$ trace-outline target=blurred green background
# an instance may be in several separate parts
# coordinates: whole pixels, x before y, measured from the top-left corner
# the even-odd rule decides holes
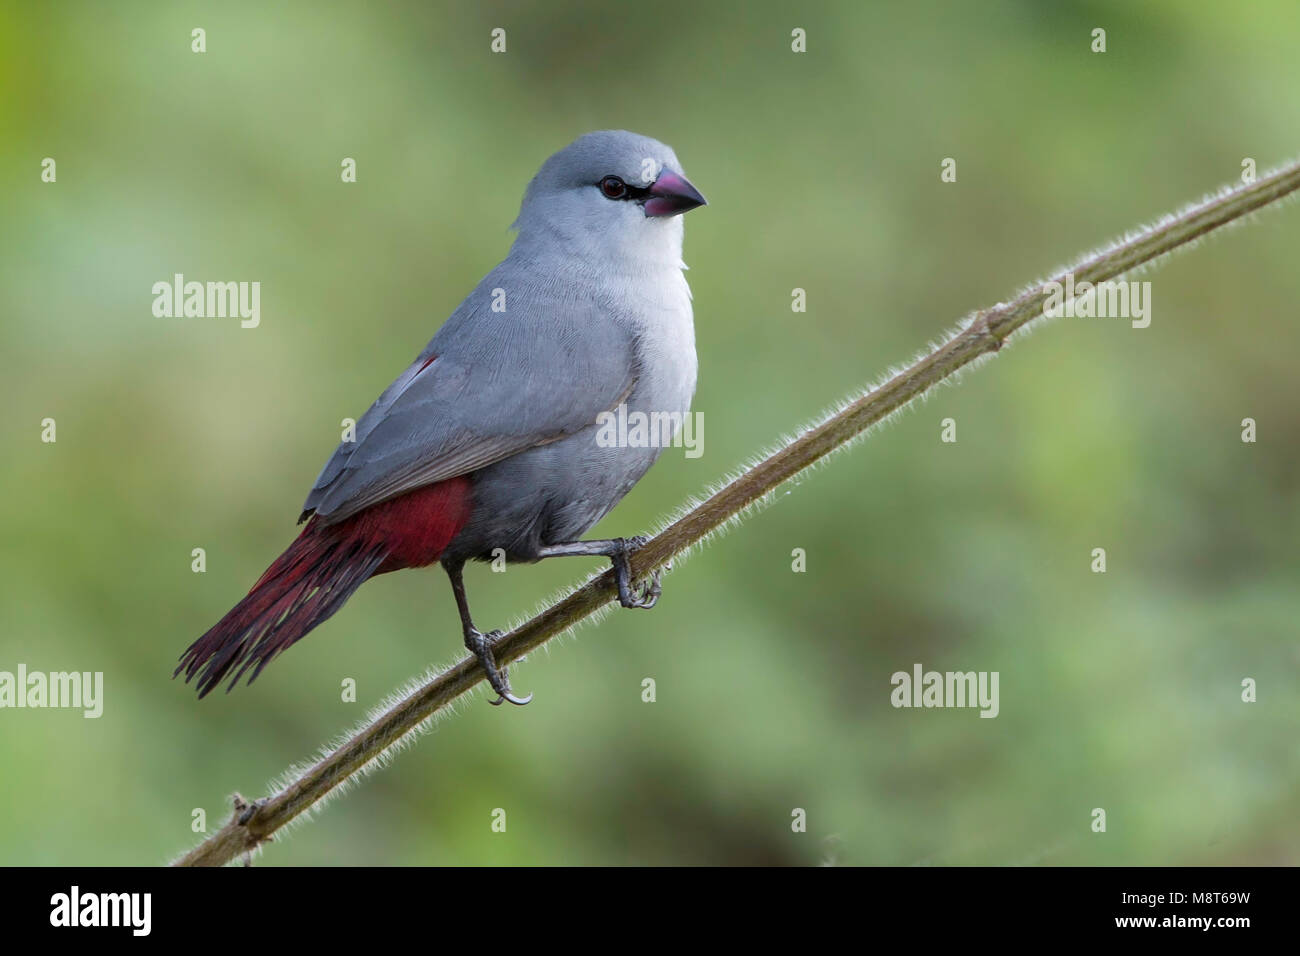
[[[0,710],[0,861],[12,864],[159,864],[191,846],[194,807],[220,826],[232,790],[253,797],[423,669],[461,656],[454,604],[438,569],[381,577],[248,687],[201,701],[169,675],[181,650],[231,606],[294,535],[299,506],[347,416],[359,416],[506,249],[524,185],[547,155],[589,129],[627,127],[670,142],[711,205],[687,218],[686,256],[695,298],[705,455],[668,454],[596,533],[643,531],[772,442],[923,347],[968,310],[991,304],[1105,240],[1239,177],[1244,156],[1266,168],[1300,152],[1294,2],[1218,3],[659,3],[651,4],[16,4],[0,20],[0,350],[4,354],[0,669],[104,671],[105,713]],[[515,688],[538,695],[527,709],[489,707],[481,691],[392,764],[267,849],[262,864],[1282,864],[1298,859],[1297,536],[1300,209],[1291,204],[1152,271],[1154,319],[1145,331],[1114,319],[1062,319],[1036,332],[804,480],[670,574],[656,611],[615,613],[512,669]],[[919,662],[931,669],[1000,671],[1001,714],[891,708],[889,675]],[[150,286],[179,271],[194,279],[261,281],[261,327],[244,331],[234,319],[155,319]],[[498,576],[476,566],[467,579],[480,624],[503,627],[599,564],[552,562]],[[492,28],[507,29],[507,54],[488,51]],[[342,158],[358,160],[358,183],[340,183]],[[958,182],[940,183],[942,158],[958,159]],[[1090,572],[1092,548],[1107,548],[1108,573]],[[1240,702],[1244,677],[1259,680],[1258,703]],[[791,28],[807,30],[807,54],[790,52]],[[1241,443],[1242,418],[1257,419],[1259,442]],[[957,420],[958,443],[939,442],[944,417]],[[44,417],[57,419],[57,444],[39,441]],[[1107,809],[1107,833],[1090,832],[1092,808]],[[807,289],[808,312],[791,313],[792,288]],[[807,549],[807,573],[791,573],[791,549]],[[39,181],[43,157],[57,160],[57,183]],[[207,53],[190,52],[192,28],[206,29]],[[191,572],[192,548],[207,549],[207,573]],[[1097,26],[1108,30],[1106,54],[1088,49]],[[791,832],[792,809],[807,810],[807,833]],[[657,703],[641,702],[644,677],[657,680]],[[496,807],[508,811],[507,833],[489,828]]]

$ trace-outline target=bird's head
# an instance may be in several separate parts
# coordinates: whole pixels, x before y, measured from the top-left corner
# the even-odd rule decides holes
[[[598,131],[583,136],[548,159],[528,186],[515,227],[524,241],[557,242],[570,253],[597,258],[631,256],[641,261],[680,264],[682,230],[680,214],[706,204],[700,192],[686,179],[673,149],[656,140],[626,131]]]

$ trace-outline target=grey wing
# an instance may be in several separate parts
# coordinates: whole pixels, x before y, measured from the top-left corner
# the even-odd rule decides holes
[[[595,423],[599,414],[614,409],[627,397],[635,381],[635,348],[627,333],[593,306],[536,294],[500,314],[469,303],[482,298],[476,292],[433,339],[420,357],[397,378],[357,423],[355,441],[341,443],[323,469],[305,503],[303,518],[313,513],[332,524],[380,502],[426,485],[478,470],[521,451],[565,437]]]

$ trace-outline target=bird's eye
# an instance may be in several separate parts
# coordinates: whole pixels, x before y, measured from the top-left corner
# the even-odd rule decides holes
[[[627,187],[623,180],[616,176],[607,176],[600,181],[599,186],[604,196],[612,200],[616,200],[624,198],[627,194]]]

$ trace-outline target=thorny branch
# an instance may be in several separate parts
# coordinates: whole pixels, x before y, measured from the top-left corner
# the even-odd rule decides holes
[[[740,516],[783,483],[855,439],[923,393],[983,356],[997,352],[1010,336],[1042,317],[1047,294],[1041,283],[1022,292],[1009,303],[1001,303],[971,315],[951,337],[881,384],[867,390],[751,467],[669,524],[633,556],[632,569],[638,577],[663,567],[729,521]],[[221,865],[246,855],[359,771],[365,771],[393,745],[425,726],[436,713],[484,679],[483,670],[468,657],[413,691],[268,798],[249,804],[237,796],[231,821],[173,864],[183,866]],[[1300,188],[1300,162],[1294,162],[1253,182],[1223,191],[1087,257],[1071,270],[1076,283],[1111,281],[1279,200]],[[509,663],[565,632],[610,602],[616,593],[613,574],[607,570],[504,636],[493,648],[499,663]],[[1064,285],[1066,271],[1053,278]]]

